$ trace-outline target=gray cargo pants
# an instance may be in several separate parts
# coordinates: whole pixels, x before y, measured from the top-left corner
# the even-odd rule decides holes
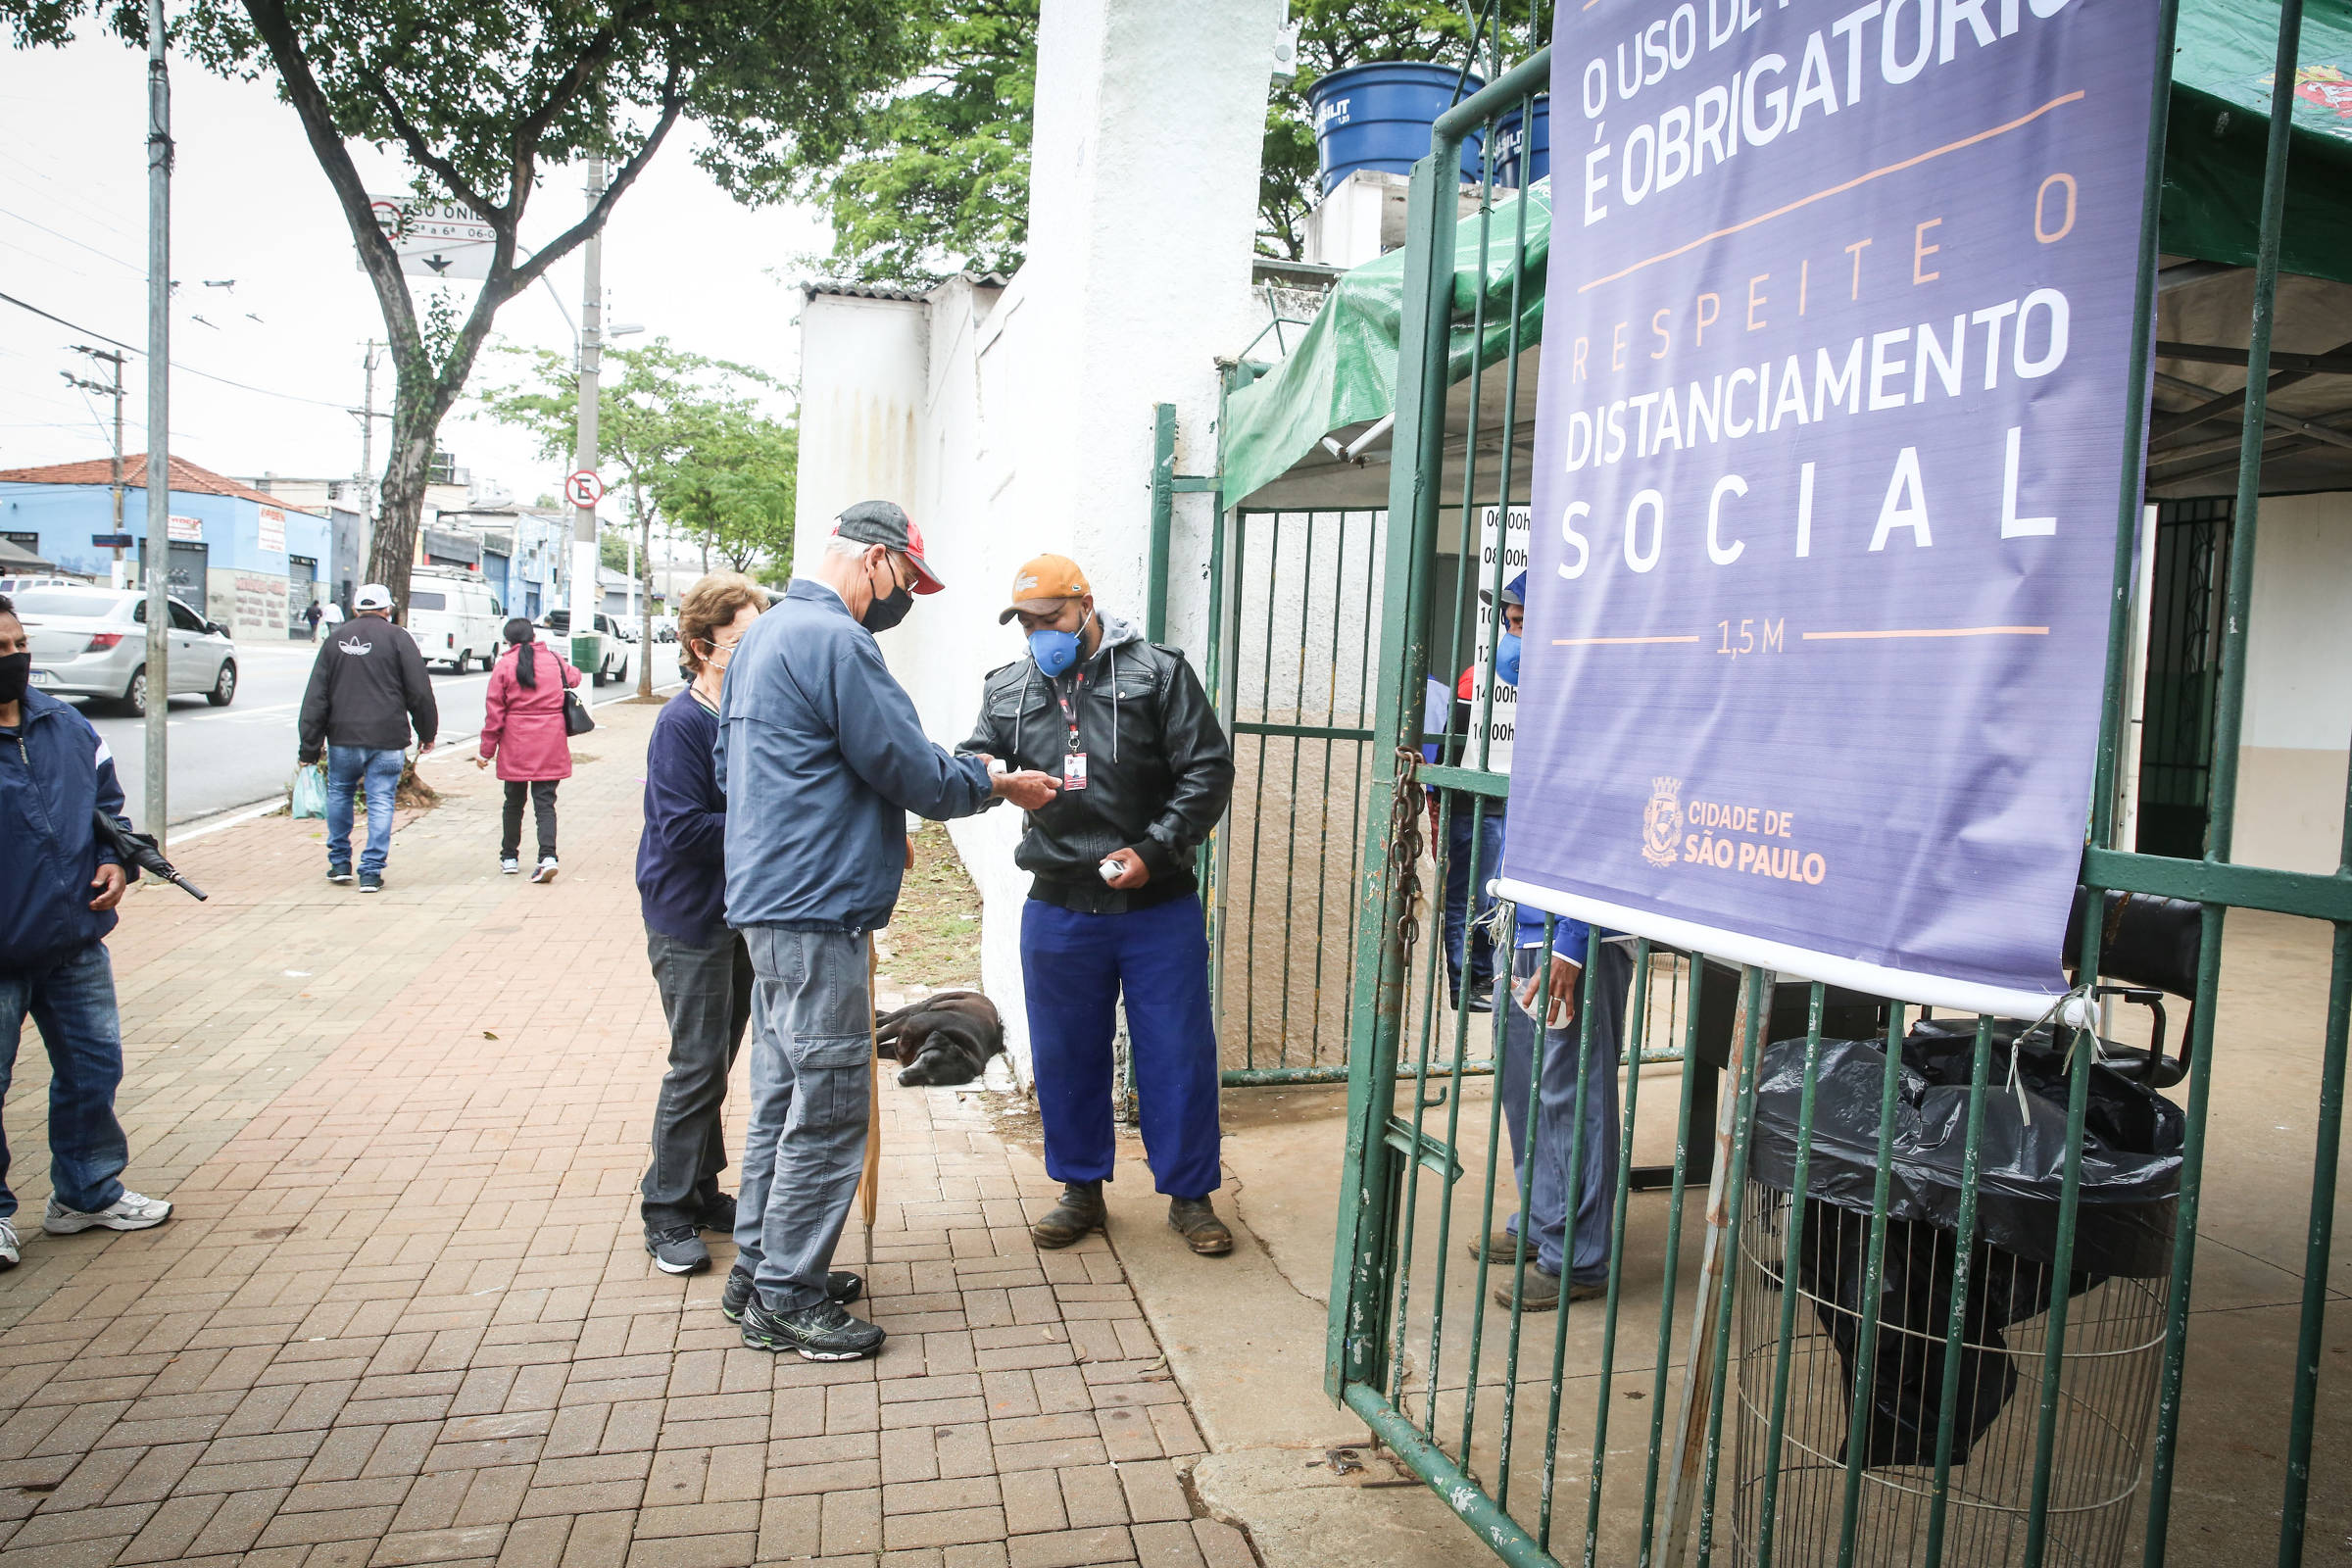
[[[871,1008],[864,934],[754,927],[744,930],[754,972],[749,1127],[744,1148],[735,1243],[765,1308],[785,1312],[822,1302],[829,1265],[863,1168],[871,1077]]]

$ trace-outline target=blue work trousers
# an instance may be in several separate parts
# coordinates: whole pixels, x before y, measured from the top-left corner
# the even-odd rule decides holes
[[[34,970],[0,969],[0,1097],[4,1097],[12,1078],[25,1017],[29,1015],[38,1028],[51,1061],[48,1121],[53,1194],[66,1207],[90,1214],[115,1204],[124,1190],[119,1178],[127,1163],[127,1141],[115,1112],[115,1097],[123,1069],[119,1017],[109,956],[103,943],[93,942],[53,964]],[[4,1134],[0,1134],[0,1219],[14,1216],[19,1200],[5,1184],[10,1161]]]
[[[1473,922],[1487,915],[1495,902],[1486,885],[1498,875],[1504,844],[1505,818],[1499,810],[1490,809],[1474,827],[1478,845],[1475,899],[1471,884],[1475,808],[1466,802],[1454,806],[1446,819],[1444,925],[1450,1001],[1458,1004],[1467,944],[1472,995],[1484,995],[1491,991],[1494,967],[1494,945],[1484,928],[1473,928]]]
[[[1203,910],[1196,895],[1118,914],[1075,911],[1031,899],[1022,911],[1021,952],[1036,1084],[1049,1176],[1060,1182],[1107,1180],[1114,1166],[1112,1093],[1116,1004],[1124,993],[1142,1132],[1156,1190],[1176,1198],[1202,1199],[1220,1186],[1219,1061],[1209,998]]]
[[[328,751],[326,824],[330,866],[349,867],[352,863],[351,840],[355,813],[355,794],[364,788],[367,800],[367,840],[357,867],[363,872],[380,875],[387,860],[393,825],[396,789],[405,763],[405,750],[329,746]]]
[[[1564,1029],[1544,1031],[1532,1151],[1528,1123],[1530,1079],[1539,1028],[1536,1019],[1507,996],[1497,995],[1496,1004],[1507,1016],[1499,1084],[1523,1209],[1508,1222],[1510,1233],[1529,1235],[1533,1257],[1546,1272],[1589,1285],[1605,1281],[1609,1263],[1614,1184],[1620,1145],[1618,1071],[1633,966],[1630,955],[1621,944],[1601,943],[1593,986],[1592,1045],[1586,1057],[1584,1122],[1571,1277],[1563,1269],[1571,1142],[1575,1134],[1582,1018],[1572,1018]],[[1547,950],[1537,946],[1518,949],[1511,970],[1511,991],[1540,968]]]

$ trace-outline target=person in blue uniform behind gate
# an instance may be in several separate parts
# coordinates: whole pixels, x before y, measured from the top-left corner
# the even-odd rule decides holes
[[[1195,851],[1226,809],[1235,777],[1231,747],[1183,653],[1147,642],[1132,623],[1098,611],[1084,572],[1069,559],[1046,554],[1021,567],[1000,623],[1018,619],[1030,653],[987,676],[979,720],[963,750],[1059,777],[1060,793],[1029,815],[1014,860],[1035,878],[1020,925],[1024,986],[1048,1173],[1065,1186],[1058,1203],[1031,1227],[1040,1247],[1067,1247],[1107,1221],[1101,1186],[1113,1172],[1112,1079],[1116,1005],[1124,994],[1143,1135],[1156,1189],[1170,1198],[1168,1222],[1198,1254],[1230,1252],[1233,1239],[1208,1199],[1220,1184],[1219,1068],[1209,992],[1204,918],[1192,865]]]

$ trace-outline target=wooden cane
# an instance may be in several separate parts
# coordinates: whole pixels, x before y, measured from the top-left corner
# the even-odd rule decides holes
[[[868,1068],[869,1072],[869,1104],[863,1165],[858,1193],[863,1223],[863,1264],[869,1270],[872,1262],[873,1234],[878,1210],[878,1176],[881,1131],[879,1051],[873,1005],[876,959],[873,936],[868,932],[868,997],[866,1006],[869,1029]]]

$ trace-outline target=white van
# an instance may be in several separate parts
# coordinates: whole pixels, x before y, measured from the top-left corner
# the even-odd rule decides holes
[[[460,675],[466,672],[477,659],[485,669],[493,664],[503,646],[504,608],[487,583],[473,573],[419,570],[413,572],[406,625],[427,663],[446,662]]]

